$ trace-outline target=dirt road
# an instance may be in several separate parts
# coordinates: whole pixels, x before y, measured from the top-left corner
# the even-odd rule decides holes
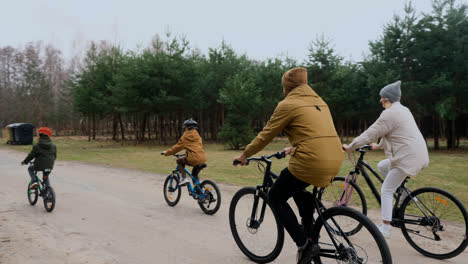
[[[238,187],[220,184],[223,201],[220,211],[213,216],[204,215],[195,201],[184,192],[180,203],[175,207],[168,207],[162,196],[162,185],[165,176],[137,171],[73,162],[58,162],[51,177],[51,181],[56,190],[57,202],[55,210],[51,213],[45,212],[41,199],[34,208],[28,204],[26,193],[28,179],[26,166],[19,166],[20,161],[26,156],[22,153],[3,149],[0,153],[0,180],[2,184],[0,190],[0,264],[40,264],[87,263],[96,264],[113,263],[134,264],[147,263],[251,263],[238,249],[231,235],[228,222],[228,209],[231,198]],[[408,245],[398,230],[394,230],[393,238],[388,241],[392,252],[394,263],[426,264],[431,263],[465,263],[468,258],[467,250],[456,258],[446,261],[439,261],[426,258],[419,254]],[[288,236],[284,248],[276,263],[293,263],[295,258],[295,246]],[[379,211],[373,211],[370,216],[374,220],[378,219]]]

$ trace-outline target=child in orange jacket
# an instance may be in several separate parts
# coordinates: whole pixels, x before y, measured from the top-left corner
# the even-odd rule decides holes
[[[163,153],[166,157],[175,154],[184,149],[186,150],[186,155],[177,159],[177,163],[183,178],[180,183],[181,186],[189,182],[189,180],[186,176],[185,169],[185,165],[193,166],[192,176],[197,177],[199,170],[198,165],[206,163],[206,155],[203,149],[202,143],[202,139],[197,131],[198,126],[197,122],[191,119],[185,121],[183,125],[184,133],[177,143],[168,150],[164,151]]]

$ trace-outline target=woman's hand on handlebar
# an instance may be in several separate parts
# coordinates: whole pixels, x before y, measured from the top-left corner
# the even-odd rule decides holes
[[[241,154],[233,159],[233,165],[235,166],[239,165],[243,166],[247,164],[247,162],[248,164],[247,159],[243,152],[242,154]]]
[[[351,149],[349,145],[347,144],[343,144],[342,147],[343,150],[348,152],[352,150]]]

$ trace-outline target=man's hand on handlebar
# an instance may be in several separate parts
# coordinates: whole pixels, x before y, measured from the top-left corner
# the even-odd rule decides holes
[[[371,146],[371,150],[376,150],[380,149],[379,145],[375,143],[371,143],[370,146]]]
[[[248,162],[247,163],[247,159],[244,154],[243,152],[242,154],[238,156],[233,159],[233,165],[235,166],[239,165],[243,166],[247,164]]]
[[[292,147],[287,147],[282,150],[283,152],[284,150],[285,155],[290,155],[291,153]]]

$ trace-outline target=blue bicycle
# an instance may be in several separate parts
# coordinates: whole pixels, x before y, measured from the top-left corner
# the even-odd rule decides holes
[[[186,175],[192,179],[193,185],[190,182],[186,184],[189,195],[193,197],[198,203],[201,209],[205,214],[212,215],[216,213],[219,209],[221,204],[221,195],[218,187],[212,180],[205,180],[200,183],[197,175],[193,175],[185,168]],[[164,197],[169,206],[175,206],[179,202],[181,195],[181,186],[179,185],[180,181],[180,169],[178,165],[167,178],[164,183]],[[205,164],[201,164],[197,166],[197,171],[200,171],[208,166]],[[178,158],[186,155],[183,154],[175,154],[174,156]]]

